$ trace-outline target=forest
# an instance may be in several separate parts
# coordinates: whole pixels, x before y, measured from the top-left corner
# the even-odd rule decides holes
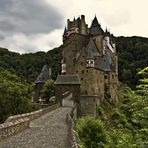
[[[114,37],[113,35],[112,40],[116,43],[116,47],[118,56],[119,71],[120,89],[119,87],[120,104],[116,105],[108,106],[107,109],[105,104],[100,107],[97,107],[97,118],[88,117],[79,119],[76,123],[77,123],[76,129],[80,139],[81,147],[84,148],[96,148],[100,147],[104,148],[138,148],[143,147],[148,145],[147,141],[148,141],[148,91],[148,38],[138,37]],[[57,75],[60,74],[61,68],[60,70],[62,56],[62,52],[61,47],[59,47],[48,51],[47,53],[42,51],[34,53],[22,54],[12,52],[4,48],[0,48],[0,124],[8,117],[12,115],[19,114],[35,110],[31,103],[31,99],[33,94],[34,87],[34,83],[41,70],[44,65],[48,65],[49,68],[51,68],[51,76],[53,80],[56,80]],[[47,83],[45,87],[49,88]],[[42,91],[47,93],[46,89]]]

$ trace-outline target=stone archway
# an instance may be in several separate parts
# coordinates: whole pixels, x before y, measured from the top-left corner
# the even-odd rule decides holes
[[[56,102],[61,104],[62,107],[63,105],[62,101],[64,97],[63,96],[64,93],[66,92],[70,92],[72,93],[72,97],[71,98],[75,105],[76,102],[78,102],[80,95],[80,83],[81,85],[80,81],[79,76],[75,75],[59,75],[57,78],[56,83],[55,81],[56,89]]]

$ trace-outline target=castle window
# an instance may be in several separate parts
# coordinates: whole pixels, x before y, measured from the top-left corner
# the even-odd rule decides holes
[[[82,57],[85,59],[85,56]]]
[[[81,81],[83,81],[83,78],[81,78]]]
[[[94,61],[91,60],[91,64],[94,64]]]
[[[84,70],[82,70],[81,73],[84,73]]]
[[[83,66],[83,62],[81,62],[82,67]]]
[[[88,69],[87,72],[88,74]]]
[[[107,79],[107,75],[105,75],[104,78]]]
[[[75,72],[78,73],[78,70]]]
[[[112,75],[112,79],[114,79],[114,75]]]

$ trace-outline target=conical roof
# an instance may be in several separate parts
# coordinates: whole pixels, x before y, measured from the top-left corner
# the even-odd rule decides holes
[[[90,34],[97,35],[95,34],[104,35],[104,33],[103,28],[102,30],[100,23],[99,25],[96,15],[92,22],[90,29]]]
[[[100,26],[100,23],[99,25],[96,15],[92,22],[91,27],[95,27]]]
[[[44,65],[41,72],[37,78],[35,82],[36,84],[39,83],[43,83],[49,79],[49,72],[47,66],[48,65]]]

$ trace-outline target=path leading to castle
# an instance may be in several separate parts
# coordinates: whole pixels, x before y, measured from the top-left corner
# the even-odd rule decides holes
[[[24,131],[6,139],[4,141],[0,142],[0,148],[67,148],[67,139],[68,127],[66,121],[66,119],[67,113],[71,111],[72,107],[62,107],[46,114],[35,120],[31,122],[30,127]]]

